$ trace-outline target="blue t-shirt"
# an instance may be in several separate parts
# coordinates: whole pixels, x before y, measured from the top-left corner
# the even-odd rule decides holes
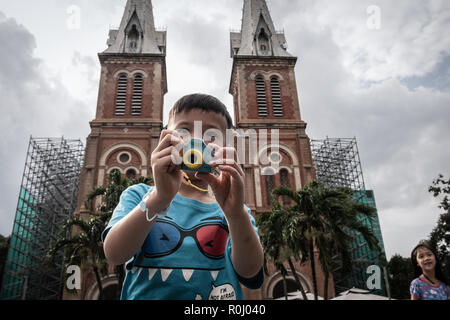
[[[410,285],[410,293],[416,297],[421,300],[450,300],[450,287],[445,284],[446,283],[441,282],[439,286],[433,286],[429,284],[419,277],[413,280]]]
[[[263,268],[253,279],[246,279],[241,277],[236,273],[232,264],[231,253],[232,249],[227,222],[219,204],[206,204],[177,194],[174,199],[167,214],[164,218],[158,218],[142,246],[133,258],[126,263],[126,273],[121,296],[121,300],[243,300],[240,283],[251,289],[260,288],[264,280]],[[138,205],[147,193],[152,191],[153,187],[143,184],[138,184],[130,187],[124,191],[108,225],[102,235],[103,242],[109,230]],[[254,229],[257,235],[257,229],[249,208],[245,206]]]

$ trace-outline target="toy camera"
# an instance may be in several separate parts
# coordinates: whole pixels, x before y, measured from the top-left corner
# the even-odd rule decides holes
[[[192,139],[183,146],[183,157],[182,170],[189,171],[195,171],[205,173],[212,173],[212,168],[208,164],[212,161],[213,157],[213,149],[207,146],[203,140],[199,139]]]

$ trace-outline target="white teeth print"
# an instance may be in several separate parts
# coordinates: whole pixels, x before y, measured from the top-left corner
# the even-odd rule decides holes
[[[210,271],[210,273],[214,281],[216,281],[217,277],[219,273],[219,271]]]
[[[194,272],[194,270],[190,269],[182,269],[183,276],[186,282],[190,282],[189,281]]]
[[[161,278],[164,283],[172,273],[173,269],[158,269],[150,268],[148,269],[149,277],[149,281],[151,281],[157,272],[159,270],[161,271]],[[181,269],[182,274],[185,281],[188,282],[190,281],[195,271],[195,269]],[[220,270],[210,270],[209,272],[214,282],[217,278],[220,272]],[[141,268],[136,268],[136,270],[132,270],[133,274],[134,273],[138,270],[138,277],[142,270]]]
[[[171,273],[172,273],[173,269],[161,269],[161,273],[162,281],[165,282]]]
[[[134,274],[137,270],[138,268],[137,267],[133,267],[131,270],[131,273]]]
[[[148,269],[149,275],[149,281],[152,280],[153,276],[154,276],[158,269]]]

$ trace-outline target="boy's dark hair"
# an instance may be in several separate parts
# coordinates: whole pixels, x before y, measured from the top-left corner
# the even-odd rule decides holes
[[[233,129],[233,124],[232,119],[225,105],[218,99],[210,95],[196,93],[196,94],[187,95],[178,100],[170,111],[169,116],[169,121],[175,115],[184,112],[188,112],[195,109],[200,110],[207,112],[215,112],[220,114],[224,116],[226,120],[227,124],[227,129]]]
[[[417,250],[421,247],[427,248],[428,249],[432,252],[435,257],[436,262],[435,269],[435,274],[436,278],[447,285],[449,285],[449,283],[442,271],[439,259],[435,249],[430,243],[429,241],[425,240],[421,240],[417,246],[412,250],[411,255],[411,261],[413,266],[414,274],[414,278],[418,278],[422,273],[422,270],[417,261]]]

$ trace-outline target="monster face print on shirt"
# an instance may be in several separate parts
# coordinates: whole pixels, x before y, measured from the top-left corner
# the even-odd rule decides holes
[[[192,199],[183,197],[177,194],[174,199],[166,216],[157,220],[150,231],[141,247],[135,255],[126,265],[127,271],[123,286],[121,300],[168,300],[179,299],[183,300],[232,299],[243,299],[240,283],[250,288],[255,289],[261,286],[265,276],[262,271],[254,279],[241,279],[234,269],[232,262],[232,250],[227,221],[218,204],[205,204]],[[124,191],[111,219],[102,236],[103,241],[110,229],[137,206],[147,193],[152,191],[152,187],[142,184],[130,187]],[[250,210],[246,208],[255,231],[257,233],[254,218],[250,215]]]

